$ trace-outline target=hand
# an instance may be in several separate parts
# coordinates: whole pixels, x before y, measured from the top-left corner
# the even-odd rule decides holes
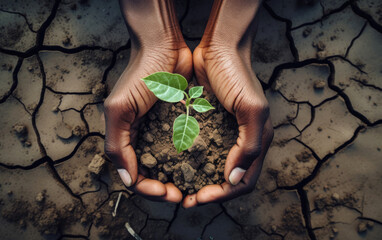
[[[239,18],[242,22],[235,28],[237,32],[230,32],[222,35],[218,26],[212,27],[218,17],[220,26],[228,26],[223,22],[230,19],[229,13],[220,17],[216,7],[232,9],[229,5],[232,1],[215,1],[209,22],[200,45],[196,48],[193,55],[194,67],[199,84],[203,85],[208,91],[212,91],[226,110],[233,114],[237,120],[239,128],[239,135],[236,143],[231,149],[226,160],[224,175],[226,182],[220,185],[213,185],[205,186],[196,193],[186,197],[183,202],[183,207],[190,207],[211,202],[223,201],[231,199],[253,190],[261,171],[263,161],[273,137],[273,129],[269,115],[268,103],[264,95],[262,87],[251,68],[250,51],[254,34],[247,34],[255,31],[246,31],[256,26],[253,20],[245,24],[245,18]],[[224,2],[217,7],[218,2]],[[227,21],[228,24],[233,22]]]
[[[190,79],[192,72],[192,54],[184,42],[177,23],[173,21],[174,15],[172,3],[168,1],[155,1],[151,0],[133,1],[127,1],[121,0],[121,5],[127,24],[132,44],[130,62],[104,103],[106,128],[105,145],[105,153],[114,163],[123,182],[130,190],[153,200],[160,200],[174,202],[179,202],[183,199],[180,190],[171,183],[164,184],[159,181],[147,178],[138,172],[137,159],[134,149],[137,139],[140,120],[149,110],[157,100],[153,93],[149,91],[141,79],[155,72],[164,71],[181,74]],[[165,11],[161,16],[159,11]],[[158,6],[168,4],[170,6]]]

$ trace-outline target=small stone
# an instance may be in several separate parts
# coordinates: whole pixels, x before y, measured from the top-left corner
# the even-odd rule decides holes
[[[112,200],[110,200],[108,204],[110,208],[111,206],[111,208],[114,207],[114,201]]]
[[[184,180],[187,182],[192,182],[193,179],[196,172],[196,170],[191,167],[192,166],[187,163],[182,163],[181,168],[181,170],[183,174]]]
[[[162,172],[159,172],[158,175],[158,180],[163,183],[166,183],[168,180],[167,176]]]
[[[167,132],[168,131],[170,130],[170,125],[168,123],[164,123],[162,126],[162,130]]]
[[[99,175],[103,168],[105,163],[107,162],[105,160],[101,155],[97,154],[93,157],[93,158],[89,165],[88,166],[88,170],[93,173],[97,175]]]
[[[271,227],[271,231],[274,232],[276,232],[277,228],[275,225],[272,225]]]
[[[338,233],[338,229],[334,227],[333,226],[332,231],[335,235],[336,234]]]
[[[374,222],[372,221],[368,221],[367,223],[367,227],[370,229],[374,227]]]
[[[323,89],[325,87],[326,83],[324,80],[318,80],[314,82],[314,88],[317,89]]]
[[[142,164],[143,165],[149,168],[152,168],[156,166],[157,165],[157,161],[150,153],[146,153],[141,156],[140,160]]]
[[[144,132],[143,139],[143,140],[149,143],[153,143],[154,141],[154,137],[151,133],[147,132],[145,134]]]
[[[33,70],[33,67],[30,66],[27,68],[29,72],[33,72],[34,68]]]
[[[166,174],[171,174],[172,173],[172,169],[168,164],[164,164],[163,166],[163,170],[165,173]]]
[[[203,167],[203,171],[209,176],[210,176],[215,173],[215,167],[212,163],[208,163]]]
[[[27,129],[25,125],[17,124],[13,126],[13,131],[17,134],[15,135],[22,136],[27,134]]]
[[[365,223],[363,222],[361,222],[358,226],[358,233],[362,233],[366,231],[367,229],[367,227]]]
[[[340,199],[340,195],[337,193],[333,193],[331,197],[332,197],[332,199],[338,202]]]
[[[45,196],[44,192],[39,192],[36,197],[36,199],[35,197],[36,202],[41,203],[45,200]]]

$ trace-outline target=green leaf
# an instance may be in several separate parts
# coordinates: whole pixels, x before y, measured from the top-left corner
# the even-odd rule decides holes
[[[189,91],[190,98],[197,98],[201,96],[203,92],[203,86],[195,86],[197,87],[192,87]]]
[[[148,88],[153,92],[155,96],[164,101],[169,102],[178,102],[184,98],[184,91],[188,85],[187,81],[182,75],[178,74],[174,74],[166,72],[157,72],[146,77],[142,79],[145,83]]]
[[[205,99],[201,98],[196,98],[198,99],[195,99],[192,105],[193,108],[198,112],[205,112],[215,108]]]
[[[187,114],[181,114],[180,116],[175,119],[173,127],[173,142],[178,153],[179,153],[191,147],[195,139],[199,134],[200,128],[199,130],[199,125],[197,121],[194,117],[186,115]]]

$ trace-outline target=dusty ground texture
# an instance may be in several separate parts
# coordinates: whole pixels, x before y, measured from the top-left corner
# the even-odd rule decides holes
[[[0,0],[0,122],[1,126],[0,151],[0,239],[134,239],[123,226],[127,222],[144,239],[379,239],[382,234],[382,161],[382,93],[382,14],[380,1],[313,1],[289,1],[267,0],[259,13],[260,23],[253,51],[253,68],[261,81],[269,101],[275,133],[275,139],[269,150],[257,187],[252,193],[222,204],[211,204],[187,210],[178,205],[148,201],[127,191],[123,186],[110,162],[103,156],[104,126],[102,119],[102,102],[128,63],[130,47],[129,37],[122,19],[117,1],[35,1],[19,2]],[[179,1],[176,5],[183,32],[188,43],[193,49],[200,40],[212,2],[203,0]],[[121,192],[121,197],[116,216],[111,215]]]

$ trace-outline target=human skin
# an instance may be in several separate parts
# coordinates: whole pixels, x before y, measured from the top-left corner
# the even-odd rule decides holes
[[[251,67],[251,49],[257,27],[256,14],[262,1],[246,0],[215,0],[213,5],[208,23],[202,39],[200,43],[193,53],[194,68],[198,82],[208,90],[213,92],[225,109],[235,116],[239,127],[239,135],[236,143],[231,149],[226,160],[224,175],[226,182],[220,185],[207,185],[194,194],[185,197],[182,204],[186,208],[208,203],[228,200],[252,191],[260,174],[264,158],[271,142],[273,137],[273,129],[269,115],[268,103],[263,92],[261,85]]]
[[[140,121],[158,99],[150,92],[141,79],[155,72],[162,71],[181,74],[189,80],[192,74],[192,56],[191,52],[185,43],[181,33],[174,9],[173,2],[169,0],[120,0],[121,9],[126,22],[131,41],[131,54],[129,63],[104,103],[106,128],[105,141],[105,153],[112,161],[116,167],[120,176],[126,187],[136,193],[157,201],[181,202],[183,196],[178,188],[172,183],[163,184],[159,181],[147,178],[138,170],[137,159],[134,149],[136,143]]]
[[[248,0],[223,1],[218,0],[214,2],[209,21],[201,42],[192,56],[183,39],[176,17],[172,1],[148,0],[121,0],[120,5],[125,18],[132,43],[130,62],[105,102],[106,137],[105,142],[105,152],[116,166],[123,182],[129,189],[152,200],[178,202],[182,201],[182,193],[171,183],[163,183],[146,177],[138,171],[136,155],[134,151],[140,120],[157,100],[140,79],[155,72],[162,71],[179,73],[190,79],[192,72],[192,61],[195,65],[195,72],[199,83],[214,93],[223,106],[236,117],[239,127],[239,137],[227,156],[225,171],[226,182],[221,185],[212,185],[204,187],[197,193],[186,197],[183,201],[184,208],[212,202],[227,200],[251,191],[255,185],[261,170],[263,160],[273,136],[273,131],[269,117],[268,105],[260,84],[251,68],[250,52],[256,26],[255,18],[260,2]]]

